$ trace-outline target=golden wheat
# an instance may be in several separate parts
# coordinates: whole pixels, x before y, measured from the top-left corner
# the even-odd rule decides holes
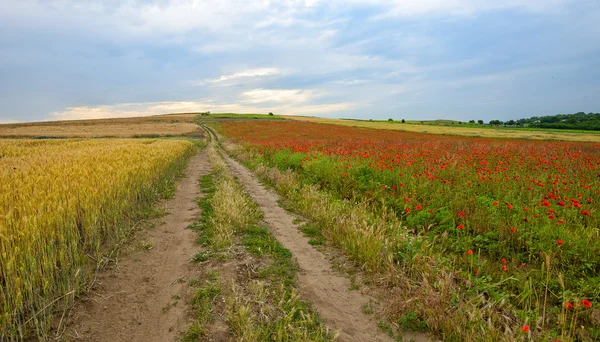
[[[0,140],[0,335],[3,340],[23,340],[33,330],[41,339],[47,331],[54,311],[69,304],[95,267],[94,260],[98,260],[104,248],[121,240],[127,231],[125,222],[145,208],[164,191],[176,173],[181,170],[194,149],[192,142],[178,140],[156,140],[108,139],[88,140]]]

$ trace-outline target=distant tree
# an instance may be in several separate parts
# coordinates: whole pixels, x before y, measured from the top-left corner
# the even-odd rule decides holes
[[[515,121],[511,119],[511,121],[510,119],[507,123],[506,121],[506,125],[513,126],[517,123]]]
[[[459,120],[458,124],[462,124],[461,120],[460,122]]]
[[[394,120],[391,118],[388,119],[389,122],[393,122]]]
[[[503,123],[503,122],[499,120],[492,120],[488,123],[491,125],[499,126],[504,124]]]
[[[402,119],[401,123],[405,123],[405,119]]]
[[[269,116],[273,116],[274,114],[271,112],[268,113]]]
[[[474,124],[475,122],[475,120],[469,120],[469,121],[470,124]]]
[[[484,121],[482,120],[478,120],[478,124],[482,125],[483,123],[484,125]]]

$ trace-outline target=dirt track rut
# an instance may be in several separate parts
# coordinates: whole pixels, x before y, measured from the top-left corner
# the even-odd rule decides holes
[[[102,272],[89,299],[79,304],[74,311],[75,318],[66,334],[67,340],[84,341],[173,341],[176,335],[185,329],[187,322],[187,313],[185,300],[190,289],[186,281],[198,276],[198,270],[189,260],[199,248],[195,243],[196,233],[186,228],[190,223],[194,222],[200,213],[196,200],[200,193],[198,181],[201,175],[209,173],[211,169],[206,152],[203,151],[191,159],[174,197],[165,203],[168,214],[160,219],[161,224],[145,232],[139,231],[133,245],[142,243],[151,250],[137,248],[123,260],[119,261],[116,270]]]
[[[231,158],[223,150],[223,155],[232,172],[239,180],[263,212],[265,221],[269,226],[273,234],[285,248],[289,249],[297,259],[300,268],[299,277],[299,286],[302,299],[311,303],[330,327],[339,331],[339,341],[392,341],[392,338],[378,328],[376,321],[362,312],[361,308],[364,304],[369,303],[372,298],[358,291],[350,290],[351,286],[350,280],[333,271],[331,264],[322,253],[316,250],[308,243],[308,239],[298,229],[298,225],[293,222],[296,217],[280,207],[278,203],[279,197],[275,192],[268,190],[260,183],[252,172]],[[430,341],[425,335],[415,334],[409,336],[416,341]],[[214,139],[218,139],[214,132],[209,130]]]

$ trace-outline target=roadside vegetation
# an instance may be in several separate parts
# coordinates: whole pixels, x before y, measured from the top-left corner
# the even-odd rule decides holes
[[[399,326],[427,327],[449,341],[510,340],[517,339],[600,340],[600,312],[597,307],[600,297],[600,243],[598,227],[600,215],[596,208],[600,195],[597,173],[600,162],[600,148],[597,144],[479,139],[374,130],[293,122],[240,124],[232,122],[215,125],[223,135],[230,137],[246,148],[231,151],[277,188],[288,200],[288,205],[311,220],[328,243],[341,249],[377,283],[390,291],[385,314]]]
[[[205,276],[200,280],[194,280],[191,284],[197,288],[191,304],[194,311],[194,319],[181,338],[185,341],[209,340],[217,332],[241,341],[331,341],[335,335],[328,330],[311,309],[309,304],[302,301],[296,292],[297,266],[290,252],[281,246],[268,230],[261,225],[261,212],[242,187],[230,174],[213,141],[208,153],[214,168],[212,173],[200,180],[205,195],[198,203],[203,212],[202,218],[190,227],[199,233],[199,242],[203,247],[192,260],[201,263]]]
[[[0,335],[2,340],[21,340],[35,337],[45,341],[53,316],[71,306],[76,296],[89,284],[97,268],[105,264],[112,248],[121,244],[139,220],[152,215],[152,207],[156,200],[174,195],[174,183],[195,151],[195,145],[187,141],[167,140],[1,140],[0,145],[0,278],[2,283],[0,287]]]

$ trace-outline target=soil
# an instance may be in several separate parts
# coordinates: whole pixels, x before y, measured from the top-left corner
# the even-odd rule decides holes
[[[87,300],[80,302],[73,311],[74,319],[64,336],[67,340],[100,341],[173,341],[178,334],[185,329],[188,319],[188,309],[185,302],[192,290],[188,285],[188,280],[198,278],[200,274],[199,267],[189,261],[200,248],[195,242],[197,234],[186,228],[201,214],[195,200],[200,196],[199,177],[212,171],[205,151],[192,158],[173,198],[165,203],[168,214],[161,218],[157,226],[144,232],[139,231],[130,246],[132,250],[123,260],[119,260],[114,269],[100,272],[95,287]]]

